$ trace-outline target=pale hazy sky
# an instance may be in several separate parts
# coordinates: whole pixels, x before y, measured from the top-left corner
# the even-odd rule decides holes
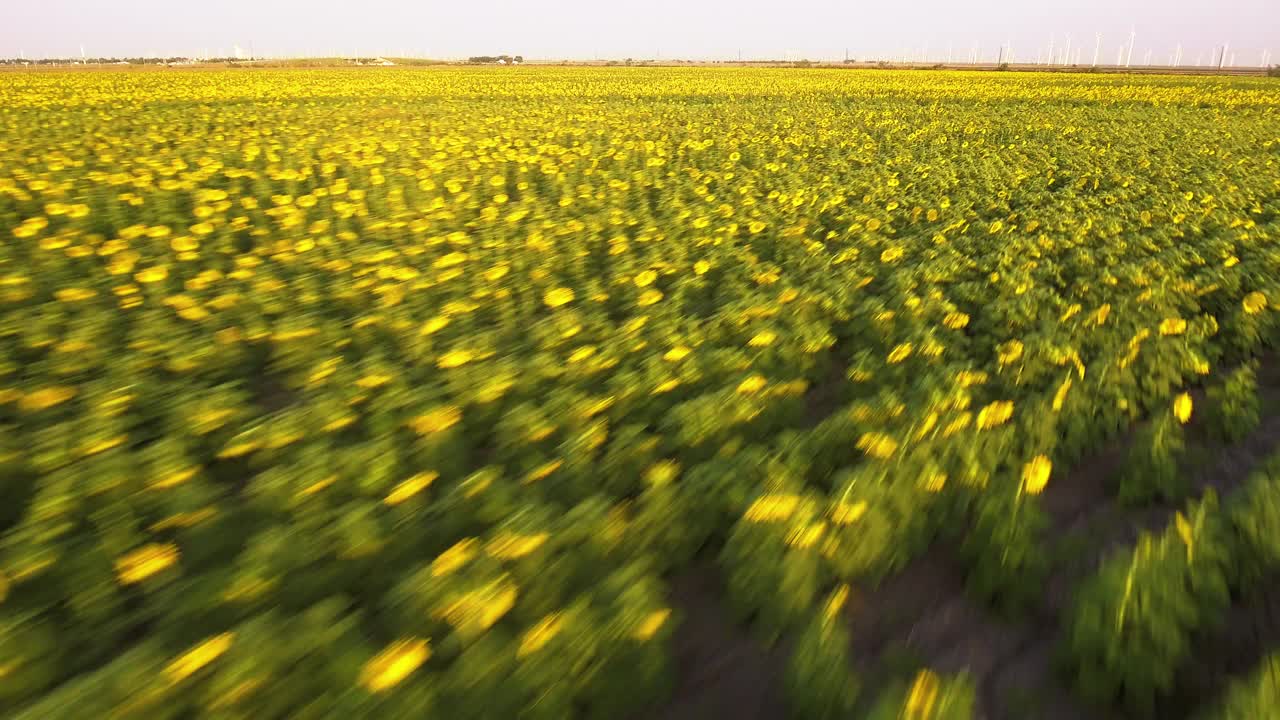
[[[956,60],[964,59],[975,44],[992,57],[1001,43],[1011,43],[1017,61],[1032,60],[1054,39],[1060,52],[1071,35],[1073,59],[1078,48],[1083,62],[1092,60],[1096,32],[1103,32],[1101,61],[1112,62],[1133,28],[1138,34],[1132,61],[1141,62],[1150,49],[1153,62],[1166,62],[1178,43],[1184,44],[1183,61],[1190,63],[1227,41],[1239,64],[1258,64],[1265,49],[1280,63],[1280,0],[1067,0],[1053,3],[1031,0],[631,0],[295,0],[0,0],[0,57],[78,56],[82,43],[90,56],[231,53],[235,44],[262,54],[410,54],[443,57],[506,53],[542,58],[736,58],[841,58],[846,49],[857,58],[899,55],[908,50],[918,56],[927,44],[930,59],[945,59],[950,46]]]

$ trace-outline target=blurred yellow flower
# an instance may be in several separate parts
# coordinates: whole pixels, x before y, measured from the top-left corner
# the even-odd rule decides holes
[[[163,265],[159,265],[140,271],[134,275],[135,280],[142,284],[152,284],[160,282],[164,280],[168,277],[168,267]]]
[[[431,565],[431,573],[433,577],[441,577],[451,574],[459,568],[468,563],[478,555],[480,547],[479,542],[474,538],[466,538],[456,543],[436,558]]]
[[[1189,394],[1184,392],[1178,395],[1175,399],[1173,405],[1173,413],[1180,423],[1184,424],[1188,422],[1192,416],[1193,406],[1193,401]]]
[[[397,484],[383,500],[384,504],[391,506],[400,504],[429,487],[438,478],[438,473],[430,471],[419,473]]]
[[[917,673],[900,716],[903,720],[931,720],[934,716],[934,712],[940,692],[940,680],[936,673],[928,669],[922,669]]]
[[[517,658],[524,658],[542,649],[548,643],[558,635],[564,624],[562,613],[552,613],[545,616],[537,623],[531,627],[522,635],[517,651]]]
[[[1022,487],[1024,492],[1030,495],[1037,495],[1043,491],[1046,486],[1051,473],[1052,464],[1048,457],[1042,454],[1035,457],[1024,465],[1022,475]]]
[[[879,459],[887,459],[893,456],[899,446],[898,442],[886,434],[878,432],[869,432],[862,435],[857,442],[857,448],[872,457]]]
[[[653,394],[661,394],[669,392],[679,386],[680,382],[678,379],[669,379],[656,386],[652,393]]]
[[[831,520],[835,525],[845,526],[857,521],[865,514],[869,507],[867,502],[863,500],[851,504],[843,502],[837,503],[830,511]]]
[[[691,353],[691,349],[685,346],[681,345],[672,348],[663,355],[663,359],[668,362],[676,362],[683,359]]]
[[[1021,341],[1014,339],[1001,344],[997,349],[999,363],[1002,367],[1018,361],[1023,356],[1024,347]]]
[[[371,692],[378,693],[384,692],[399,684],[431,658],[430,640],[418,638],[405,638],[394,642],[367,662],[361,670],[359,681],[361,685]]]
[[[417,416],[410,420],[408,426],[420,435],[426,435],[443,431],[457,425],[462,419],[462,410],[455,406],[443,406]]]
[[[894,347],[887,357],[887,364],[896,364],[900,363],[909,357],[913,351],[913,345],[909,342],[904,342]]]
[[[19,401],[19,409],[28,412],[35,412],[51,408],[68,401],[76,396],[77,392],[76,388],[68,386],[52,386],[39,389],[25,395]]]
[[[153,543],[142,546],[118,559],[115,564],[117,578],[121,584],[128,585],[139,583],[156,574],[177,564],[181,556],[177,545]]]
[[[766,494],[755,500],[744,513],[744,519],[750,522],[773,522],[789,518],[799,506],[800,502],[799,496],[788,494]]]
[[[68,303],[78,302],[90,299],[97,296],[97,291],[86,288],[67,288],[56,291],[54,295],[58,301]]]
[[[539,533],[527,535],[523,535],[506,532],[501,532],[486,544],[486,552],[497,559],[512,560],[524,557],[534,552],[545,544],[550,538],[549,533]]]
[[[662,300],[664,296],[662,292],[655,289],[649,289],[642,293],[637,300],[636,304],[642,307],[652,305]]]
[[[573,301],[575,296],[572,289],[561,287],[549,291],[544,294],[544,302],[548,307],[555,308],[562,306]]]
[[[671,612],[668,608],[650,612],[636,627],[632,633],[632,637],[641,641],[646,641],[652,638],[665,623],[670,616]]]
[[[984,430],[993,428],[1002,425],[1010,419],[1013,413],[1014,405],[1012,401],[997,401],[989,404],[979,411],[976,422],[979,429]]]
[[[167,666],[164,672],[168,680],[173,684],[185,679],[226,653],[231,646],[235,636],[234,633],[223,633],[210,638],[199,644],[176,659]]]
[[[471,362],[475,357],[473,353],[469,351],[460,349],[450,351],[442,355],[437,361],[437,367],[444,369],[455,368]]]

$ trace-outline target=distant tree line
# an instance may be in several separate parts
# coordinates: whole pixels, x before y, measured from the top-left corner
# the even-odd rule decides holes
[[[44,58],[38,59],[0,58],[0,65],[49,65],[90,64],[115,64],[126,63],[134,65],[166,63],[184,63],[198,61],[193,58],[175,56],[163,58],[149,57],[133,57],[121,58],[117,57],[77,58]],[[199,62],[217,63],[222,62],[235,62],[242,59],[231,57],[221,58],[201,58]]]
[[[468,62],[474,64],[494,64],[503,63],[508,64],[521,63],[525,62],[523,56],[519,55],[512,56],[503,54],[495,56],[473,56],[468,58]]]

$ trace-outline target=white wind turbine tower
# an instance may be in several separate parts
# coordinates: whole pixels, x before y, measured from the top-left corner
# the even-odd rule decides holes
[[[1051,34],[1048,51],[1048,64],[1053,65],[1055,61],[1054,50],[1054,36]]]
[[[1072,42],[1072,38],[1069,33],[1066,38],[1066,47],[1062,57],[1062,65],[1070,64],[1070,59]]]
[[[1178,67],[1181,66],[1182,59],[1183,53],[1183,49],[1181,43],[1178,43],[1175,52],[1174,67]]]
[[[1125,60],[1124,66],[1129,67],[1131,63],[1135,40],[1136,40],[1136,28],[1130,30],[1131,31],[1128,48]]]
[[[1143,66],[1150,66],[1153,49],[1148,48],[1144,56]]]
[[[1097,31],[1096,36],[1095,50],[1093,58],[1092,67],[1098,67],[1100,51],[1102,40],[1102,33]]]

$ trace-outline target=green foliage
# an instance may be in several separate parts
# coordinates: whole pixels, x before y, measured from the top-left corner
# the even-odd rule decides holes
[[[1247,590],[1255,589],[1280,566],[1280,475],[1274,459],[1264,468],[1252,474],[1241,489],[1230,497],[1227,507],[1237,546],[1233,553],[1236,561],[1236,582]]]
[[[1275,716],[1280,704],[1280,655],[1273,655],[1263,660],[1257,668],[1246,678],[1239,679],[1232,683],[1223,699],[1213,707],[1197,716],[1199,720],[1258,720]]]
[[[826,537],[826,526],[821,517],[821,504],[816,495],[791,491],[779,486],[775,491],[761,494],[748,504],[731,531],[720,553],[720,564],[724,569],[730,606],[736,610],[740,618],[754,620],[755,627],[768,642],[773,642],[786,630],[799,626],[805,619],[828,575],[820,554]]]
[[[1038,598],[1051,562],[1046,548],[1049,517],[1040,506],[1036,496],[1026,494],[1016,487],[1005,486],[978,493],[975,503],[974,516],[964,536],[961,552],[969,568],[967,581],[971,590],[988,602],[1012,612],[1024,609]]]
[[[941,471],[930,469],[925,463],[909,460],[891,467],[873,461],[836,475],[828,506],[833,546],[825,555],[834,574],[843,579],[875,583],[903,566],[925,549],[934,536],[936,524],[932,516],[939,506],[939,495],[922,486],[931,475]]]
[[[860,691],[860,683],[851,668],[849,631],[839,613],[848,589],[842,586],[829,601],[822,612],[815,612],[796,640],[786,671],[785,684],[791,715],[799,720],[837,720],[850,717]]]
[[[1260,423],[1260,400],[1257,393],[1256,362],[1241,367],[1231,373],[1222,385],[1209,388],[1208,427],[1215,437],[1224,442],[1232,443],[1241,441],[1256,429]]]
[[[165,720],[182,717],[190,710],[190,702],[178,688],[166,685],[161,678],[163,655],[153,643],[122,653],[109,664],[61,686],[12,716],[16,720],[78,720],[85,717],[118,717],[122,720],[147,720],[154,718]],[[20,676],[11,681],[6,677],[6,684],[24,681],[31,669],[20,669]]]
[[[1185,456],[1184,427],[1171,412],[1158,412],[1152,420],[1135,434],[1124,465],[1119,476],[1118,498],[1124,503],[1130,505],[1140,505],[1159,500],[1167,501],[1178,500],[1185,496],[1188,490],[1187,482],[1180,472],[1180,464]]]
[[[1083,585],[1066,621],[1065,650],[1081,693],[1101,706],[1117,703],[1138,716],[1151,717],[1157,699],[1172,689],[1175,673],[1193,651],[1192,641],[1194,633],[1215,623],[1229,603],[1228,585],[1232,560],[1228,523],[1211,491],[1200,502],[1188,506],[1159,537],[1142,536],[1134,550],[1108,558],[1095,576]]]

